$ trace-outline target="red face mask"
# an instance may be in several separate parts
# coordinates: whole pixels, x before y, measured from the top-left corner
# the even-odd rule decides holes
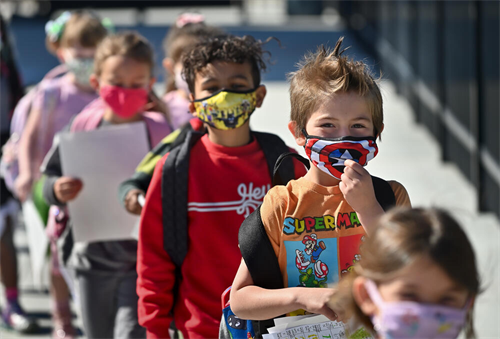
[[[143,88],[125,88],[117,86],[106,85],[101,87],[99,93],[101,97],[112,110],[114,113],[122,118],[130,118],[140,111],[148,102],[148,92]]]

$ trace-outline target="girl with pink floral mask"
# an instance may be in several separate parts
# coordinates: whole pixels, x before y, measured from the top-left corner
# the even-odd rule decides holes
[[[350,274],[340,282],[339,289],[330,302],[331,307],[336,310],[343,319],[353,317],[361,327],[357,331],[372,330],[379,339],[401,339],[405,338],[432,339],[448,339],[457,338],[460,332],[464,329],[466,338],[474,337],[472,318],[474,299],[480,291],[479,279],[473,249],[465,233],[457,223],[447,212],[437,209],[412,209],[402,208],[393,210],[382,217],[375,233],[366,240],[361,247],[361,260]]]

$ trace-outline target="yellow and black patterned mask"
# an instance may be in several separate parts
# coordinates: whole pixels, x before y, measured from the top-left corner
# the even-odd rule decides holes
[[[247,121],[255,109],[257,100],[256,95],[256,88],[246,92],[238,92],[222,89],[211,96],[193,101],[195,109],[194,115],[198,117],[202,121],[215,128],[222,130],[228,130],[240,127]]]

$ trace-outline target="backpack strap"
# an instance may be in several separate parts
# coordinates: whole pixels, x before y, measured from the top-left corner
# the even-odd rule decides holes
[[[394,192],[391,187],[389,183],[385,180],[378,177],[372,176],[372,180],[375,194],[377,200],[381,206],[385,211],[389,211],[388,210],[396,205],[396,200]]]
[[[88,104],[80,113],[76,115],[71,124],[70,129],[71,132],[89,131],[97,129],[100,123],[105,112],[106,107],[103,100],[101,98],[97,98]]]
[[[284,288],[282,275],[276,255],[265,230],[261,217],[260,206],[244,220],[239,230],[238,239],[242,256],[247,266],[255,285],[265,288],[272,289]]]
[[[276,161],[273,171],[273,186],[278,185],[285,185],[289,180],[285,182],[282,178],[280,169],[281,167],[282,162],[288,157],[292,157],[298,160],[309,170],[310,168],[310,163],[307,159],[300,155],[296,153],[292,152],[287,152],[282,154],[281,154]]]
[[[244,220],[240,228],[238,237],[241,253],[252,278],[254,285],[268,289],[275,289],[284,288],[283,279],[278,260],[264,227],[261,217],[260,206]],[[274,326],[273,318],[268,320],[252,321],[256,338],[262,338],[262,335],[268,333],[267,328]]]
[[[144,112],[142,115],[147,128],[151,149],[161,142],[164,137],[172,132],[172,129],[168,123],[165,117],[162,113],[156,112]]]
[[[187,253],[188,245],[187,213],[188,193],[188,180],[190,153],[192,146],[205,134],[189,130],[183,140],[179,137],[175,140],[183,143],[172,148],[163,166],[161,187],[163,218],[163,228],[164,248],[179,270]]]
[[[278,185],[286,185],[290,180],[295,179],[295,173],[293,161],[291,159],[281,160],[280,165],[283,161],[283,166],[276,167],[275,165],[280,157],[284,153],[291,153],[289,148],[280,137],[274,134],[259,132],[252,132],[264,153],[267,161],[269,172],[271,176],[273,186]]]

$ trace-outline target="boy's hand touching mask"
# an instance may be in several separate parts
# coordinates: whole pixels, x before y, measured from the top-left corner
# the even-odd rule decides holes
[[[83,184],[81,180],[76,178],[68,177],[63,176],[57,179],[54,185],[54,193],[58,201],[62,203],[66,203],[76,198],[78,194],[81,190],[83,188]]]
[[[369,212],[376,207],[380,207],[375,195],[371,176],[365,168],[356,162],[351,160],[346,160],[344,172],[341,176],[341,182],[339,183],[339,187],[344,196],[345,199],[354,210],[360,213]]]
[[[339,183],[339,187],[349,205],[355,210],[358,215],[360,221],[369,236],[380,216],[384,214],[384,211],[378,202],[375,195],[372,179],[369,173],[359,164],[351,160],[346,160],[344,172],[341,176],[341,182]]]

